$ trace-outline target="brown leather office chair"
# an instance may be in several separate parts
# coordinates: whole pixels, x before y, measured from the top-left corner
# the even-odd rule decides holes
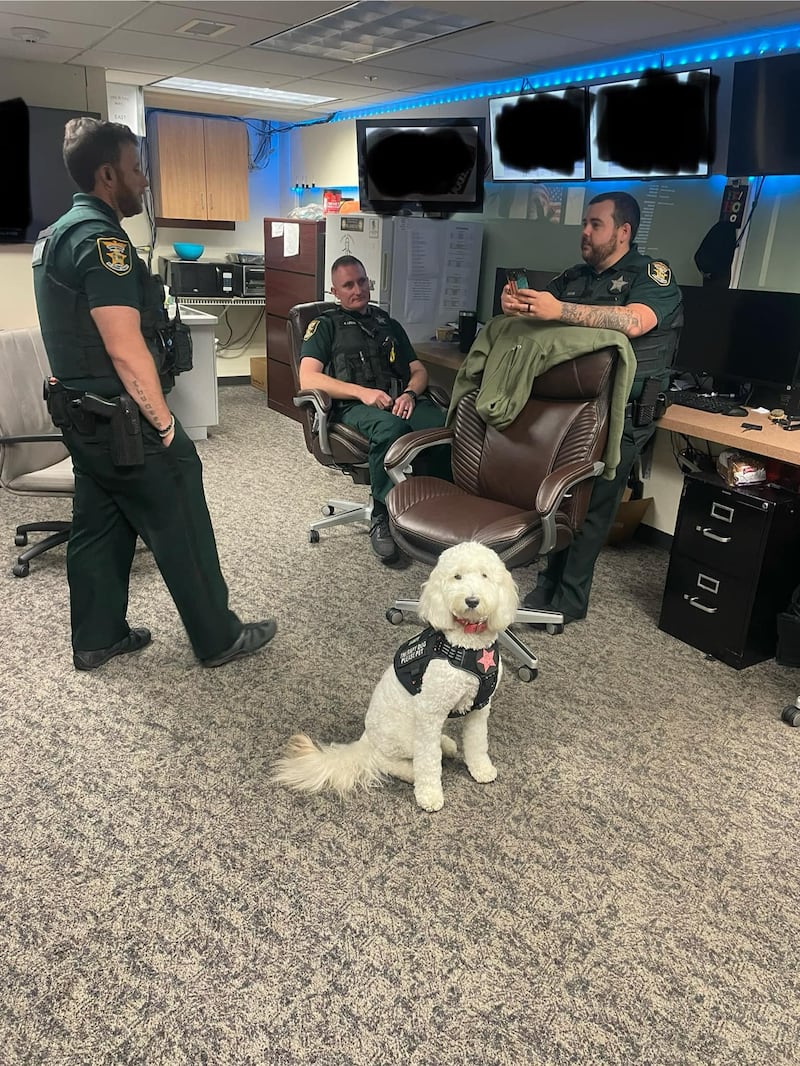
[[[401,548],[414,559],[434,564],[443,550],[462,541],[477,540],[496,550],[509,568],[531,565],[541,556],[568,546],[586,516],[593,478],[601,474],[608,433],[611,389],[617,360],[615,349],[602,349],[558,365],[534,380],[530,399],[513,423],[501,432],[485,424],[475,410],[476,391],[462,397],[449,428],[412,433],[393,444],[386,457],[387,470],[395,483],[386,500],[393,537]],[[405,479],[403,470],[421,449],[448,442],[452,445],[453,483],[429,477]],[[517,670],[521,680],[533,680],[538,668],[536,657],[509,631],[499,637],[503,646],[523,663]],[[543,622],[554,632],[563,627],[563,617],[558,613],[520,609],[517,622]],[[391,622],[400,623],[404,611],[414,611],[418,601],[398,599],[386,614]]]
[[[51,373],[39,328],[0,331],[0,487],[18,496],[48,497],[53,496],[70,497],[74,495],[74,480],[72,463],[61,435],[53,426],[43,398],[43,382]],[[18,577],[28,576],[31,560],[69,539],[70,521],[39,521],[17,525],[15,532],[16,547],[27,547],[29,533],[44,532],[50,535],[30,546],[18,556],[12,572]]]

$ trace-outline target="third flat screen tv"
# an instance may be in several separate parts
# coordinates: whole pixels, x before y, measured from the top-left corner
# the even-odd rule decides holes
[[[360,201],[362,209],[381,214],[479,212],[483,206],[485,158],[485,117],[449,119],[358,119],[356,125]]]
[[[606,84],[591,89],[592,106],[590,113],[590,167],[592,180],[642,179],[671,177],[708,177],[714,160],[716,136],[716,93],[719,79],[708,68],[674,73],[662,70],[645,71],[640,78]]]
[[[587,89],[581,88],[543,91],[489,98],[489,105],[492,175],[494,181],[586,181],[587,127]]]
[[[798,134],[798,105],[800,101],[800,54],[793,54],[736,62],[734,72],[728,156],[726,173],[732,177],[800,174],[800,138]]]

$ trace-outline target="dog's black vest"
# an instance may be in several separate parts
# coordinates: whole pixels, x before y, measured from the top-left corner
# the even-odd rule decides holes
[[[479,687],[471,708],[461,711],[457,710],[451,711],[448,717],[453,718],[461,717],[488,704],[497,685],[499,669],[499,651],[497,641],[478,652],[451,644],[441,631],[429,627],[399,647],[394,658],[394,668],[397,679],[412,696],[419,693],[424,675],[430,662],[436,658],[447,660],[453,667],[471,673],[479,679]]]

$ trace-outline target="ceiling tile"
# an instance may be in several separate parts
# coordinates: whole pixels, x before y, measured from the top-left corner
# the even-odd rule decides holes
[[[236,84],[246,86],[262,88],[277,88],[283,86],[287,81],[296,80],[296,70],[293,76],[263,72],[239,70],[216,64],[205,64],[198,66],[192,67],[190,73],[192,78],[228,84]]]
[[[420,73],[444,77],[459,77],[464,76],[474,81],[480,81],[494,71],[498,79],[503,78],[505,69],[508,64],[498,61],[422,46],[401,50],[381,57],[380,62],[371,64],[389,69]]]
[[[596,46],[591,40],[581,40],[574,36],[569,38],[524,28],[514,25],[498,25],[463,32],[436,43],[438,49],[487,59],[519,62],[527,60],[532,64],[541,59],[567,51],[583,52]]]
[[[78,53],[73,61],[86,66],[101,67],[157,74],[163,76],[176,75],[184,72],[193,65],[184,61],[159,58],[150,58],[146,56],[132,56],[95,49]]]
[[[720,22],[734,22],[745,19],[761,20],[765,17],[777,15],[782,16],[790,15],[793,10],[800,22],[800,5],[794,3],[768,2],[768,0],[756,0],[756,2],[743,2],[736,0],[722,4],[713,0],[698,0],[698,2],[684,2],[670,0],[665,6],[686,12],[690,12]]]
[[[67,3],[62,0],[39,0],[35,3],[16,1],[0,3],[0,11],[27,17],[34,17],[42,19],[50,18],[65,22],[76,22],[98,27],[111,27],[119,25],[148,6],[148,2],[120,0],[102,0],[77,0]]]
[[[632,3],[625,0],[600,1],[602,2],[579,2],[533,16],[515,19],[513,25],[597,43],[616,44],[709,26],[709,19],[686,11],[677,10],[658,3]]]
[[[231,46],[211,41],[197,40],[183,36],[150,34],[125,30],[114,30],[103,42],[104,49],[125,55],[138,56],[146,56],[158,59],[165,58],[199,63],[211,61],[231,51]]]
[[[281,23],[274,23],[242,18],[227,10],[219,13],[211,12],[191,7],[179,7],[163,4],[155,4],[126,23],[125,30],[162,34],[173,34],[181,27],[193,20],[202,20],[231,25],[231,29],[213,37],[194,36],[180,33],[178,37],[194,40],[205,40],[234,47],[250,45],[270,34],[281,32],[286,27]]]
[[[334,60],[326,60],[290,54],[286,52],[272,49],[252,48],[245,48],[225,55],[224,66],[246,70],[293,74],[297,76],[309,76],[328,73],[341,67],[341,63]]]
[[[48,43],[30,44],[12,39],[0,39],[0,56],[5,58],[39,62],[66,63],[80,53],[73,47],[68,47],[53,45]]]
[[[428,75],[410,72],[389,70],[377,64],[358,63],[347,65],[326,73],[325,77],[328,82],[357,85],[367,83],[367,77],[376,77],[376,81],[372,83],[376,91],[386,91],[398,89],[410,89],[415,87],[428,79]]]
[[[318,0],[274,0],[270,2],[229,2],[222,0],[193,0],[185,4],[171,4],[167,6],[190,7],[220,14],[228,13],[247,18],[257,18],[262,20],[280,22],[286,27],[312,20],[347,5],[351,0],[330,1]]]
[[[87,48],[103,39],[109,32],[108,28],[82,24],[74,22],[61,22],[26,15],[22,17],[0,11],[0,37],[4,38],[15,39],[11,32],[12,28],[21,27],[41,30],[46,36],[41,43],[77,48]]]

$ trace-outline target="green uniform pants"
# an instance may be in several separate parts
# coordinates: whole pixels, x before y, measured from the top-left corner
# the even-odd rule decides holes
[[[426,396],[421,396],[414,406],[414,410],[409,419],[403,419],[385,410],[359,403],[343,408],[338,420],[360,432],[370,441],[369,461],[372,498],[382,504],[393,483],[385,471],[384,458],[391,445],[397,440],[412,431],[442,427],[447,413]],[[415,473],[452,480],[449,445],[430,449],[418,457],[414,462]]]
[[[573,619],[583,619],[587,612],[595,564],[613,523],[634,462],[652,436],[656,426],[635,430],[630,419],[626,419],[620,446],[620,460],[614,479],[609,481],[601,477],[595,479],[585,520],[572,543],[566,549],[550,555],[545,569],[538,575],[537,588],[551,594],[549,608]]]
[[[121,469],[112,465],[109,448],[109,424],[98,418],[95,432],[88,435],[66,427],[64,437],[74,463],[75,489],[72,526],[67,551],[67,572],[70,591],[73,650],[90,651],[108,647],[128,635],[127,611],[129,579],[137,535],[149,546],[184,624],[195,654],[201,659],[211,658],[228,649],[241,633],[242,623],[228,607],[228,590],[220,570],[216,544],[202,484],[202,464],[191,440],[177,421],[173,441],[166,449],[154,429],[142,418],[145,464]]]

